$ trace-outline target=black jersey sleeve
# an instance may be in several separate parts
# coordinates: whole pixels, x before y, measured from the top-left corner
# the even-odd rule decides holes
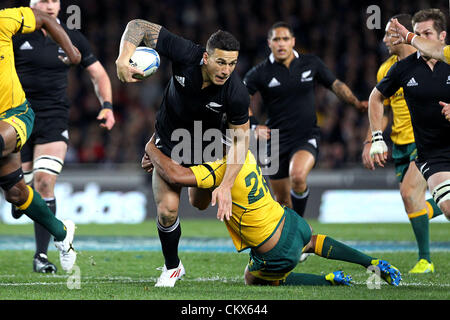
[[[395,93],[401,86],[400,82],[399,81],[399,63],[397,62],[391,67],[386,75],[376,86],[377,89],[382,93],[384,97],[390,97],[395,94]]]
[[[172,62],[184,64],[200,64],[202,55],[205,50],[202,46],[196,44],[191,41],[179,36],[172,33],[165,28],[161,27],[156,46],[155,50],[160,54],[170,59]]]
[[[249,113],[248,113],[250,102],[250,98],[247,90],[240,77],[234,72],[229,80],[231,81],[230,86],[228,92],[228,101],[226,113],[227,113],[227,121],[233,125],[240,125],[244,124],[248,121],[249,117]]]
[[[73,43],[78,49],[81,53],[82,57],[80,64],[82,66],[85,68],[89,67],[92,64],[97,61],[98,61],[97,57],[93,54],[90,44],[86,38],[80,31],[76,30],[70,30],[68,33]]]
[[[315,57],[315,61],[317,69],[317,78],[319,83],[320,83],[327,88],[331,88],[332,85],[336,79],[336,77],[331,70],[327,67],[323,61],[323,60],[318,57]]]
[[[258,66],[255,66],[248,71],[244,77],[243,83],[246,86],[249,93],[251,95],[255,94],[259,89],[259,84],[258,86],[259,81],[258,72]]]

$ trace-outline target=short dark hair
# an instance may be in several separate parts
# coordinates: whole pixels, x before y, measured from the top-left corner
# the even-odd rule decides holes
[[[438,32],[438,34],[442,32],[447,30],[447,26],[446,17],[444,13],[439,9],[433,8],[429,8],[431,9],[427,9],[421,10],[415,13],[412,19],[412,24],[413,24],[430,20],[433,20],[433,25],[434,29]]]
[[[272,25],[268,32],[268,38],[270,39],[274,30],[278,28],[284,28],[288,29],[291,35],[294,36],[294,34],[293,29],[289,23],[283,21],[279,21]]]
[[[218,30],[210,36],[207,42],[206,47],[207,52],[211,54],[215,49],[218,49],[228,51],[240,51],[240,44],[238,40],[230,33],[222,30]]]
[[[399,23],[403,25],[408,31],[413,32],[412,18],[410,14],[396,14],[398,15],[394,15],[391,19],[397,19]]]

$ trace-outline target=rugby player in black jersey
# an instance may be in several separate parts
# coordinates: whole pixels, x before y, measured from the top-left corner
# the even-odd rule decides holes
[[[336,78],[319,57],[311,54],[301,54],[294,50],[295,44],[295,39],[293,31],[290,25],[284,22],[278,22],[270,28],[268,35],[268,45],[271,50],[270,56],[261,63],[251,69],[244,78],[244,82],[252,96],[259,90],[268,118],[265,125],[256,125],[256,119],[252,117],[252,123],[260,139],[270,139],[270,129],[279,129],[279,169],[277,173],[270,176],[270,183],[276,199],[282,204],[291,207],[303,217],[309,193],[307,182],[307,176],[316,164],[319,150],[320,132],[317,122],[314,98],[316,81],[334,92],[340,99],[362,111],[367,110],[367,101],[361,101],[357,99],[348,86]],[[276,146],[271,145],[269,140],[269,149],[273,154]]]
[[[387,146],[383,140],[382,133],[383,100],[396,92],[399,88],[403,87],[405,99],[409,108],[417,147],[418,156],[416,162],[418,168],[427,181],[428,187],[436,203],[450,220],[450,139],[450,123],[442,113],[441,101],[450,101],[450,65],[424,55],[418,51],[393,65],[387,74],[377,85],[373,90],[369,99],[369,117],[372,134],[372,145],[370,153],[377,165],[383,166],[387,159]],[[416,13],[413,18],[413,26],[415,34],[445,43],[446,33],[446,19],[444,14],[436,15],[435,8],[433,12],[427,9]]]
[[[70,66],[63,63],[58,57],[65,55],[61,48],[48,35],[44,29],[29,34],[19,35],[13,38],[16,69],[26,95],[31,104],[36,116],[32,133],[28,141],[21,150],[22,164],[25,179],[27,184],[32,184],[37,192],[43,197],[51,211],[56,215],[56,202],[54,190],[57,178],[62,169],[67,149],[67,145],[69,138],[68,128],[69,108],[70,104],[67,97],[66,90],[68,83],[68,73]],[[99,125],[110,130],[113,126],[115,121],[112,109],[112,92],[110,80],[104,68],[94,55],[87,40],[82,33],[76,30],[71,30],[63,23],[57,19],[60,9],[60,0],[30,0],[30,7],[35,8],[47,13],[58,21],[82,55],[81,65],[88,73],[93,84],[102,109],[96,119],[105,121]],[[54,264],[48,261],[47,252],[50,235],[40,224],[34,223],[36,245],[36,249],[33,261],[33,268],[34,272],[52,273],[57,271]],[[13,205],[13,216],[17,218],[22,215]]]
[[[231,187],[245,160],[249,142],[249,131],[248,112],[250,100],[246,89],[238,75],[233,72],[237,62],[240,46],[239,42],[230,33],[220,30],[211,35],[205,48],[170,32],[165,28],[155,23],[137,19],[129,22],[122,37],[119,56],[116,61],[118,78],[124,82],[137,82],[133,75],[143,73],[129,65],[129,60],[136,48],[143,41],[146,46],[156,49],[158,53],[172,62],[172,76],[166,88],[163,101],[157,116],[156,128],[157,145],[165,155],[174,159],[172,153],[179,144],[172,137],[178,128],[190,133],[190,146],[200,145],[203,150],[207,144],[199,137],[194,136],[196,125],[201,124],[203,132],[209,129],[231,130],[234,137],[231,141],[227,153],[227,169],[222,184],[212,192],[195,188],[189,188],[189,197],[192,204],[199,208],[206,208],[209,204],[218,205],[217,217],[222,220],[231,218]],[[181,187],[168,184],[156,171],[153,177],[152,187],[157,207],[157,226],[165,262],[162,273],[155,286],[173,287],[178,279],[185,274],[185,270],[178,256],[178,245],[181,234],[181,229],[178,215]],[[197,150],[183,150],[183,154],[192,151],[191,156],[180,160],[180,164],[187,166],[199,164],[195,156]]]

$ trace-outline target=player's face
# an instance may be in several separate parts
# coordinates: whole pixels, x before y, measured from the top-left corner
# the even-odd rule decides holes
[[[34,8],[38,9],[54,17],[55,19],[58,15],[60,10],[60,0],[42,0],[40,1],[34,5]]]
[[[434,24],[433,20],[427,20],[429,21],[419,22],[414,25],[414,33],[420,36],[432,40],[436,40],[441,41],[443,44],[445,41],[446,32],[444,31],[438,34],[437,30],[434,28]]]
[[[393,42],[398,39],[395,37],[393,37],[393,33],[389,30],[391,24],[392,23],[388,22],[385,29],[385,34],[383,38],[383,41],[387,48],[390,55],[395,54],[396,54],[396,46],[392,44],[394,43]]]
[[[293,49],[295,45],[295,39],[290,32],[288,28],[280,27],[273,30],[271,36],[268,40],[268,45],[277,61],[283,61],[289,58],[293,55]]]
[[[434,24],[433,20],[429,20],[427,21],[419,22],[414,24],[414,33],[422,37],[432,40],[437,40],[444,44],[445,42],[446,32],[444,31],[438,33],[436,29],[434,28]],[[423,56],[427,61],[430,57]]]
[[[206,72],[209,79],[213,84],[218,85],[223,85],[227,80],[230,76],[236,67],[239,51],[227,51],[219,49],[214,49],[214,51],[212,54],[204,53],[204,64],[206,68]]]

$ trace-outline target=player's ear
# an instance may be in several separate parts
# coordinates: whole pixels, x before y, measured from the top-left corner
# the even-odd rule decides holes
[[[446,31],[442,31],[439,35],[439,39],[440,41],[444,41],[445,43],[446,35]]]
[[[207,65],[208,63],[208,58],[209,56],[206,50],[203,54],[203,64]]]

